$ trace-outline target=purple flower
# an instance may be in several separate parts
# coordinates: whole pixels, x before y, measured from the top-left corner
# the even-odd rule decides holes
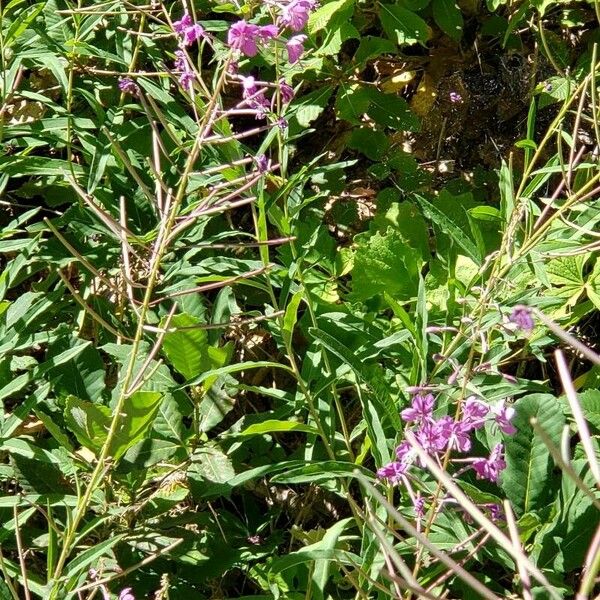
[[[294,36],[287,41],[286,47],[290,64],[295,64],[300,58],[304,52],[304,43],[308,37],[304,34],[300,34]]]
[[[191,45],[199,39],[204,36],[204,29],[198,24],[194,24],[193,26],[187,29],[184,34],[184,41],[185,45]]]
[[[502,432],[508,435],[512,435],[517,431],[511,421],[514,416],[515,412],[514,408],[510,406],[506,407],[504,399],[496,405],[491,407],[491,411],[495,416],[495,421]]]
[[[489,510],[492,521],[496,522],[501,521],[505,521],[503,509],[500,505],[494,503],[483,505]]]
[[[500,472],[506,467],[506,463],[503,458],[503,446],[500,442],[493,449],[488,459],[484,458],[478,458],[473,461],[472,466],[476,473],[478,479],[487,479],[493,482],[497,482]]]
[[[288,121],[285,118],[281,117],[279,118],[278,118],[276,123],[278,127],[282,130],[283,130],[287,129],[288,125]]]
[[[428,421],[424,421],[421,425],[420,429],[416,432],[415,437],[423,449],[430,454],[434,454],[443,450],[444,450],[447,444],[447,438],[443,433],[439,425],[439,422]]]
[[[193,22],[191,16],[186,12],[182,18],[182,19],[173,23],[173,29],[179,36],[185,46],[191,45],[204,35],[204,29],[198,24]]]
[[[460,421],[455,421],[451,416],[445,416],[436,422],[435,426],[438,432],[439,439],[439,443],[444,441],[442,449],[455,449],[461,452],[468,452],[471,448],[472,443],[469,434],[471,428],[468,423]]]
[[[424,506],[425,502],[423,497],[419,495],[414,499],[413,504],[414,511],[417,518],[423,518],[425,514]]]
[[[488,413],[491,407],[474,396],[470,396],[466,400],[462,408],[462,422],[471,429],[480,429],[484,424],[484,418]]]
[[[283,7],[281,21],[293,31],[301,31],[305,26],[308,21],[310,11],[316,6],[317,2],[314,0],[292,0],[287,5]]]
[[[137,84],[130,78],[124,77],[126,78],[120,78],[118,82],[118,86],[120,91],[124,93],[135,95],[139,94],[139,88]]]
[[[280,79],[279,84],[279,88],[281,99],[284,104],[288,104],[294,97],[294,92],[293,88],[289,85],[282,79]]]
[[[259,172],[264,173],[268,171],[269,163],[268,158],[263,154],[261,154],[254,159]]]
[[[184,34],[186,29],[192,26],[193,22],[191,16],[186,12],[180,20],[173,23],[173,28],[176,33],[180,35]]]
[[[175,69],[180,72],[179,75],[179,83],[183,89],[189,92],[195,79],[195,75],[193,71],[190,67],[185,52],[182,50],[176,50],[175,53],[176,59],[174,65]]]
[[[129,588],[124,588],[120,593],[118,597],[118,600],[136,600],[133,594],[132,593],[132,588],[128,587]]]
[[[243,91],[242,95],[244,100],[246,100],[248,106],[255,109],[259,109],[260,111],[258,118],[264,118],[265,111],[269,106],[269,102],[265,96],[265,90],[257,87],[255,79],[252,75],[247,77],[241,76]]]
[[[407,465],[410,465],[413,461],[416,454],[415,450],[408,441],[402,441],[396,449],[395,453],[398,461]]]
[[[452,91],[454,92],[450,92],[449,96],[452,103],[462,103],[463,100],[461,95],[459,93]]]
[[[521,305],[514,308],[509,318],[509,321],[517,325],[518,328],[528,333],[534,329],[535,324],[532,317],[531,308]]]
[[[407,467],[406,464],[394,461],[377,470],[377,476],[381,479],[387,479],[390,483],[395,484],[399,482],[406,471]]]
[[[271,39],[276,38],[279,32],[277,26],[273,24],[269,24],[271,25],[260,26],[258,32],[258,36],[262,42],[266,42]]]
[[[258,92],[258,87],[257,89],[255,78],[252,76],[241,76],[240,75],[243,89],[243,98],[246,99],[252,96]]]
[[[258,51],[257,43],[260,33],[260,28],[256,25],[248,23],[244,20],[240,20],[231,26],[228,33],[228,45],[233,49],[239,50],[248,57],[254,57]]]
[[[431,418],[435,399],[432,394],[423,395],[421,394],[417,394],[413,397],[411,407],[403,410],[401,414],[402,419],[408,422],[422,422]]]

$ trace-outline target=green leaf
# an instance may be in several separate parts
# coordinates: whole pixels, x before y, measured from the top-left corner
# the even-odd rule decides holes
[[[73,396],[69,396],[66,401],[65,413],[64,415],[67,426],[76,437],[80,444],[96,453],[98,453],[106,440],[111,418],[111,412],[108,407],[97,405],[87,401],[83,401]]]
[[[412,113],[406,101],[394,94],[385,94],[373,88],[369,92],[370,104],[367,113],[378,125],[400,131],[419,131],[420,127],[420,122],[417,116]]]
[[[355,353],[351,351],[335,337],[319,329],[312,328],[308,331],[329,350],[338,357],[353,370],[357,377],[369,385],[373,391],[374,401],[367,404],[369,410],[365,410],[365,417],[373,439],[377,443],[377,447],[384,455],[388,453],[383,450],[381,445],[383,432],[381,426],[385,416],[397,431],[402,427],[398,411],[392,399],[387,385],[380,376],[380,367],[376,365],[367,365],[358,359]]]
[[[187,473],[193,495],[197,499],[224,495],[228,494],[231,487],[228,483],[233,480],[235,476],[235,471],[230,459],[223,451],[216,447],[212,446],[205,446],[195,452],[192,458],[192,463],[189,468]]]
[[[168,332],[164,337],[163,349],[174,368],[188,380],[198,376],[210,369],[212,365],[208,350],[208,336],[206,330],[196,327],[202,323],[199,319],[185,313],[172,317],[168,328],[182,328],[177,331]],[[160,323],[164,326],[165,320]]]
[[[286,308],[282,328],[282,335],[286,346],[291,344],[293,332],[297,321],[297,314],[299,305],[304,296],[304,289],[301,288],[295,292],[292,297]]]
[[[569,476],[563,475],[561,488],[556,495],[556,499],[553,505],[553,518],[551,523],[541,529],[535,539],[534,552],[539,555],[536,561],[539,567],[545,570],[549,569],[560,573],[573,571],[582,567],[595,531],[595,526],[598,522],[598,512],[589,496],[581,491]],[[594,479],[586,460],[577,459],[572,462],[572,467],[590,490],[594,489],[595,485]]]
[[[480,254],[477,247],[465,234],[463,230],[457,223],[438,208],[431,202],[418,194],[414,194],[415,198],[421,206],[426,217],[432,221],[445,233],[478,265],[480,261]]]
[[[579,394],[579,402],[585,419],[595,428],[597,432],[600,432],[600,390],[594,389],[590,389]]]
[[[116,460],[120,457],[130,448],[139,441],[144,438],[150,429],[155,418],[161,401],[163,396],[161,392],[153,391],[138,391],[126,399],[123,410],[123,415],[119,422],[119,427],[111,445],[110,454]]]
[[[126,399],[117,431],[112,440],[108,454],[117,460],[132,446],[145,436],[155,418],[162,396],[161,392],[139,391]],[[89,449],[98,454],[107,440],[108,434],[112,420],[113,412],[108,407],[97,405],[71,396],[66,399],[65,421],[80,443]]]
[[[356,470],[358,470],[371,481],[373,478],[373,473],[363,467],[351,463],[338,461],[324,461],[307,464],[301,467],[288,469],[285,473],[278,474],[272,477],[272,482],[295,484],[326,481],[338,478],[354,478]]]
[[[113,535],[108,538],[96,544],[82,552],[69,563],[65,570],[65,575],[71,577],[79,576],[90,564],[97,564],[100,558],[106,554],[124,538],[126,534]]]
[[[325,86],[317,89],[293,102],[291,106],[289,115],[295,117],[300,127],[305,128],[309,126],[324,110],[333,92],[333,88],[329,86]]]
[[[307,26],[307,31],[311,36],[329,26],[332,30],[334,25],[347,18],[352,11],[354,6],[354,0],[334,0],[323,4],[316,10],[310,14]]]
[[[357,150],[372,160],[380,160],[385,154],[389,146],[389,141],[387,137],[383,132],[366,127],[354,128],[348,143],[348,147]]]
[[[336,112],[338,117],[348,121],[356,125],[360,125],[362,115],[367,112],[371,101],[370,92],[366,87],[355,84],[347,85],[344,81],[340,85],[336,99]]]
[[[239,433],[240,436],[249,436],[270,433],[297,432],[296,431],[318,435],[319,433],[315,427],[305,424],[291,421],[267,420],[263,422],[251,425]]]
[[[546,394],[532,394],[517,401],[514,406],[516,413],[512,422],[517,430],[515,434],[506,438],[505,445],[507,467],[501,474],[501,486],[519,515],[545,507],[555,491],[555,478],[552,473],[553,463],[549,452],[542,440],[533,429],[530,420],[534,417],[558,448],[564,421],[564,417],[558,401],[554,396]]]
[[[376,232],[372,237],[364,234],[356,237],[358,245],[355,255],[352,276],[352,295],[357,299],[363,300],[386,292],[398,300],[408,300],[415,297],[418,289],[419,273],[423,263],[420,253],[407,245],[405,240],[397,230],[389,227],[385,233]]]
[[[361,37],[359,46],[354,56],[354,59],[357,63],[362,64],[375,57],[381,56],[383,54],[390,54],[395,53],[397,49],[395,44],[391,41],[387,39],[373,36],[365,36]]]
[[[536,89],[536,92],[540,94],[539,103],[538,107],[541,109],[554,103],[565,101],[570,95],[576,87],[575,82],[568,77],[549,77],[544,83],[539,85]]]
[[[429,38],[429,29],[426,22],[416,14],[397,4],[380,4],[380,19],[384,30],[390,39],[397,41],[398,45],[411,44],[418,42],[425,43]]]
[[[438,26],[450,37],[456,41],[460,40],[462,36],[464,23],[461,11],[454,0],[432,0],[433,16]]]

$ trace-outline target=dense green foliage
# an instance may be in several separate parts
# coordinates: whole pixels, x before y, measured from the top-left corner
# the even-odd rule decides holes
[[[600,566],[598,437],[600,433],[600,358],[594,351],[600,306],[598,50],[598,2],[433,0],[246,2],[202,0],[181,2],[14,0],[0,5],[0,396],[4,407],[0,425],[0,598],[316,598],[581,598],[592,598]],[[445,445],[423,441],[424,422],[457,427],[470,409],[486,415]],[[391,483],[377,470],[396,465],[396,448],[410,456],[407,476]],[[258,37],[232,41],[232,23],[279,27]],[[422,422],[405,412],[429,392],[436,403]],[[295,2],[309,19],[295,27],[285,20]]]

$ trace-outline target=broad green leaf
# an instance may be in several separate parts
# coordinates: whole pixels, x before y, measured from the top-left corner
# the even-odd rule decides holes
[[[600,432],[600,390],[590,389],[579,394],[579,402],[585,419],[595,428],[597,432]]]
[[[347,85],[345,82],[342,82],[338,90],[336,101],[336,110],[338,117],[356,125],[360,125],[362,115],[367,112],[370,104],[370,91],[363,86],[356,84]]]
[[[76,437],[80,444],[98,454],[106,440],[111,418],[111,412],[108,407],[100,405],[96,405],[90,402],[80,400],[75,397],[71,396],[67,398],[64,417],[67,425],[71,431]]]
[[[512,423],[517,430],[515,434],[505,438],[505,447],[507,468],[501,473],[501,486],[519,515],[540,509],[547,505],[556,489],[553,473],[553,461],[547,448],[540,437],[536,434],[529,420],[535,418],[556,446],[560,447],[560,438],[564,422],[564,417],[559,402],[554,396],[546,394],[532,394],[519,399],[514,406],[516,413]]]
[[[153,391],[138,391],[126,399],[122,414],[116,434],[111,445],[110,454],[117,460],[130,448],[140,440],[144,438],[151,427],[156,415],[163,396],[161,392]]]
[[[385,154],[389,146],[389,141],[387,136],[382,132],[375,129],[365,127],[353,128],[350,139],[348,143],[348,147],[357,150],[372,160],[381,160]]]
[[[313,12],[310,15],[307,26],[307,31],[311,36],[329,26],[330,30],[335,28],[341,19],[346,19],[353,9],[354,4],[354,0],[333,0],[329,2],[323,3]]]
[[[174,368],[188,380],[198,376],[210,369],[212,365],[208,352],[208,336],[206,330],[199,328],[200,320],[186,313],[173,316],[168,329],[175,328],[179,330],[170,332],[164,335],[163,349]]]
[[[407,102],[403,99],[394,94],[386,94],[372,88],[369,93],[370,103],[367,113],[378,125],[400,131],[419,131],[420,127],[420,122],[417,116],[411,112]]]
[[[556,495],[553,505],[553,517],[551,523],[542,528],[535,539],[534,550],[538,566],[544,570],[548,569],[558,572],[569,572],[582,567],[589,550],[591,541],[598,523],[598,512],[588,495],[582,492],[575,484],[571,478],[563,474],[561,488]],[[590,490],[594,489],[594,479],[586,460],[578,459],[572,461],[572,467]]]
[[[455,0],[432,0],[433,15],[437,24],[448,36],[457,41],[461,39],[464,25],[462,14]]]
[[[418,289],[419,273],[423,263],[419,252],[407,245],[406,241],[398,231],[389,226],[385,233],[376,232],[372,237],[365,234],[357,237],[358,246],[354,258],[354,266],[352,272],[352,297],[362,300],[387,292],[397,300],[405,301],[415,297]]]
[[[309,126],[324,110],[333,92],[333,88],[329,86],[325,86],[295,100],[290,107],[289,117],[294,115],[300,127],[305,128]]]
[[[196,499],[224,495],[228,495],[231,488],[229,484],[235,477],[235,471],[229,457],[221,450],[214,446],[204,446],[195,452],[192,458],[192,462],[187,472],[188,478],[194,496]]]
[[[390,39],[395,40],[399,45],[412,44],[418,42],[425,43],[429,38],[429,28],[423,19],[413,12],[403,7],[399,4],[380,4],[380,18],[383,28]]]
[[[364,36],[361,37],[359,46],[354,56],[354,60],[359,63],[364,63],[372,58],[377,57],[383,54],[390,54],[396,52],[396,45],[391,41],[387,39],[373,36]]]
[[[143,437],[150,428],[157,412],[162,395],[160,392],[139,391],[126,399],[116,433],[113,438],[109,450],[109,455],[118,460],[123,454]],[[97,405],[71,396],[67,398],[65,412],[65,421],[80,443],[95,453],[99,453],[107,439],[113,416],[112,410],[105,406]]]

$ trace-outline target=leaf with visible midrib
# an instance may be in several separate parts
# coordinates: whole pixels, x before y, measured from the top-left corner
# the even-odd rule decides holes
[[[501,486],[519,515],[541,508],[547,504],[555,487],[555,479],[552,474],[553,464],[550,454],[541,437],[536,434],[531,425],[530,420],[534,417],[548,435],[555,445],[559,446],[561,433],[564,423],[564,417],[558,401],[554,396],[546,394],[533,394],[522,398],[514,405],[516,412],[513,423],[517,430],[515,434],[507,437],[505,443],[507,468],[501,473]]]
[[[185,313],[172,317],[168,328],[183,328],[178,330],[167,333],[164,338],[163,349],[173,367],[188,380],[201,374],[210,369],[211,365],[208,349],[208,337],[205,330],[194,327],[200,324],[200,320]]]

